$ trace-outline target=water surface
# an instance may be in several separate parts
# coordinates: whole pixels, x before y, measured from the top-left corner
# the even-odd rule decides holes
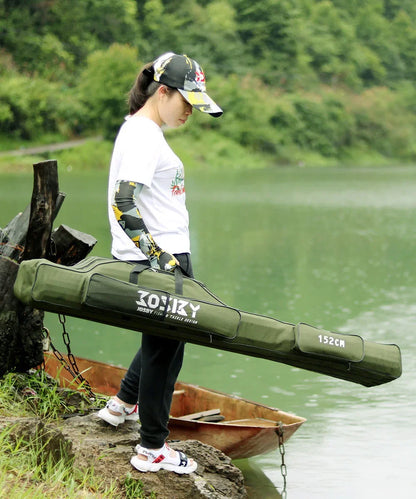
[[[191,219],[193,258],[196,276],[228,304],[245,310],[275,317],[288,322],[305,322],[334,331],[359,334],[369,340],[400,345],[403,358],[403,376],[392,383],[370,388],[269,361],[187,344],[185,363],[180,376],[182,380],[235,394],[303,416],[309,419],[287,443],[285,459],[288,469],[287,497],[291,499],[390,498],[414,497],[416,458],[415,444],[416,342],[414,330],[416,313],[416,232],[414,227],[416,203],[416,168],[391,167],[379,169],[284,169],[257,171],[219,171],[187,172],[187,196]],[[109,240],[105,203],[106,173],[77,174],[61,172],[60,184],[67,197],[57,221],[94,235],[99,241],[93,253],[109,257]],[[71,346],[75,354],[127,366],[140,341],[138,333],[68,318],[67,327],[71,335]],[[280,460],[278,451],[237,463],[244,471],[253,497],[278,497],[283,483],[279,468]],[[1,175],[0,224],[1,228],[30,201],[31,175]],[[55,316],[48,315],[47,322],[57,344],[61,346],[59,326]]]

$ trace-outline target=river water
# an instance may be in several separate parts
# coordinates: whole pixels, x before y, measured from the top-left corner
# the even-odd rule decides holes
[[[416,482],[416,401],[416,337],[414,331],[416,319],[416,233],[415,229],[416,197],[416,169],[409,167],[384,168],[296,169],[209,171],[187,172],[187,197],[191,218],[193,261],[196,276],[229,305],[289,322],[304,322],[333,331],[358,334],[371,341],[399,344],[402,352],[403,375],[392,383],[370,388],[269,361],[188,344],[180,379],[245,397],[304,417],[308,420],[285,445],[285,462],[287,466],[287,498],[294,499],[414,498]],[[68,194],[57,221],[94,235],[99,241],[92,254],[110,256],[105,202],[106,173],[75,174],[61,171],[60,188]],[[127,366],[140,341],[138,333],[67,318],[73,353],[98,360]],[[235,463],[244,471],[251,497],[260,499],[280,497],[283,481],[280,471],[280,454],[276,452]],[[30,201],[32,177],[26,174],[1,175],[0,226],[4,225]],[[48,313],[47,322],[56,343],[61,346],[57,318]]]

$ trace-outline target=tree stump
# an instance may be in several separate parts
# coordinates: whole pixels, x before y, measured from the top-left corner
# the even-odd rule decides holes
[[[50,255],[48,259],[56,263],[68,266],[73,265],[82,259],[86,257],[98,241],[94,237],[71,228],[65,225],[61,225],[51,233]]]
[[[33,309],[19,302],[14,296],[13,287],[20,262],[27,259],[46,258],[56,261],[75,263],[85,257],[97,241],[92,237],[66,227],[55,235],[51,244],[52,225],[66,195],[59,192],[58,182],[57,163],[54,159],[34,164],[34,184],[30,206],[16,216],[0,233],[0,376],[11,371],[24,372],[43,363],[43,311]],[[72,236],[63,239],[58,235],[63,231]]]

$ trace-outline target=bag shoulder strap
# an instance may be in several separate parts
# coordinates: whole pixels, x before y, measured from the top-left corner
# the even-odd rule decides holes
[[[182,270],[180,266],[176,266],[174,270],[175,280],[175,293],[179,295],[183,295],[183,275],[184,275]]]

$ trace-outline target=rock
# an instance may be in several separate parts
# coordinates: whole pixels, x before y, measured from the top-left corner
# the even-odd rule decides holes
[[[131,466],[130,459],[134,452],[135,445],[139,442],[138,423],[130,421],[116,428],[105,423],[93,414],[83,416],[75,416],[62,421],[44,422],[36,418],[0,418],[0,428],[14,424],[14,434],[23,436],[27,439],[40,439],[46,444],[44,452],[52,453],[56,459],[58,450],[64,447],[69,458],[74,458],[74,466],[81,469],[94,467],[94,473],[106,482],[115,481],[123,488],[126,482],[141,481],[144,494],[149,497],[153,491],[160,498],[168,497],[175,499],[225,499],[238,499],[247,497],[242,471],[232,464],[231,459],[217,449],[194,440],[169,442],[172,448],[183,451],[198,462],[198,469],[190,475],[181,475],[163,470],[156,473],[141,473]]]

